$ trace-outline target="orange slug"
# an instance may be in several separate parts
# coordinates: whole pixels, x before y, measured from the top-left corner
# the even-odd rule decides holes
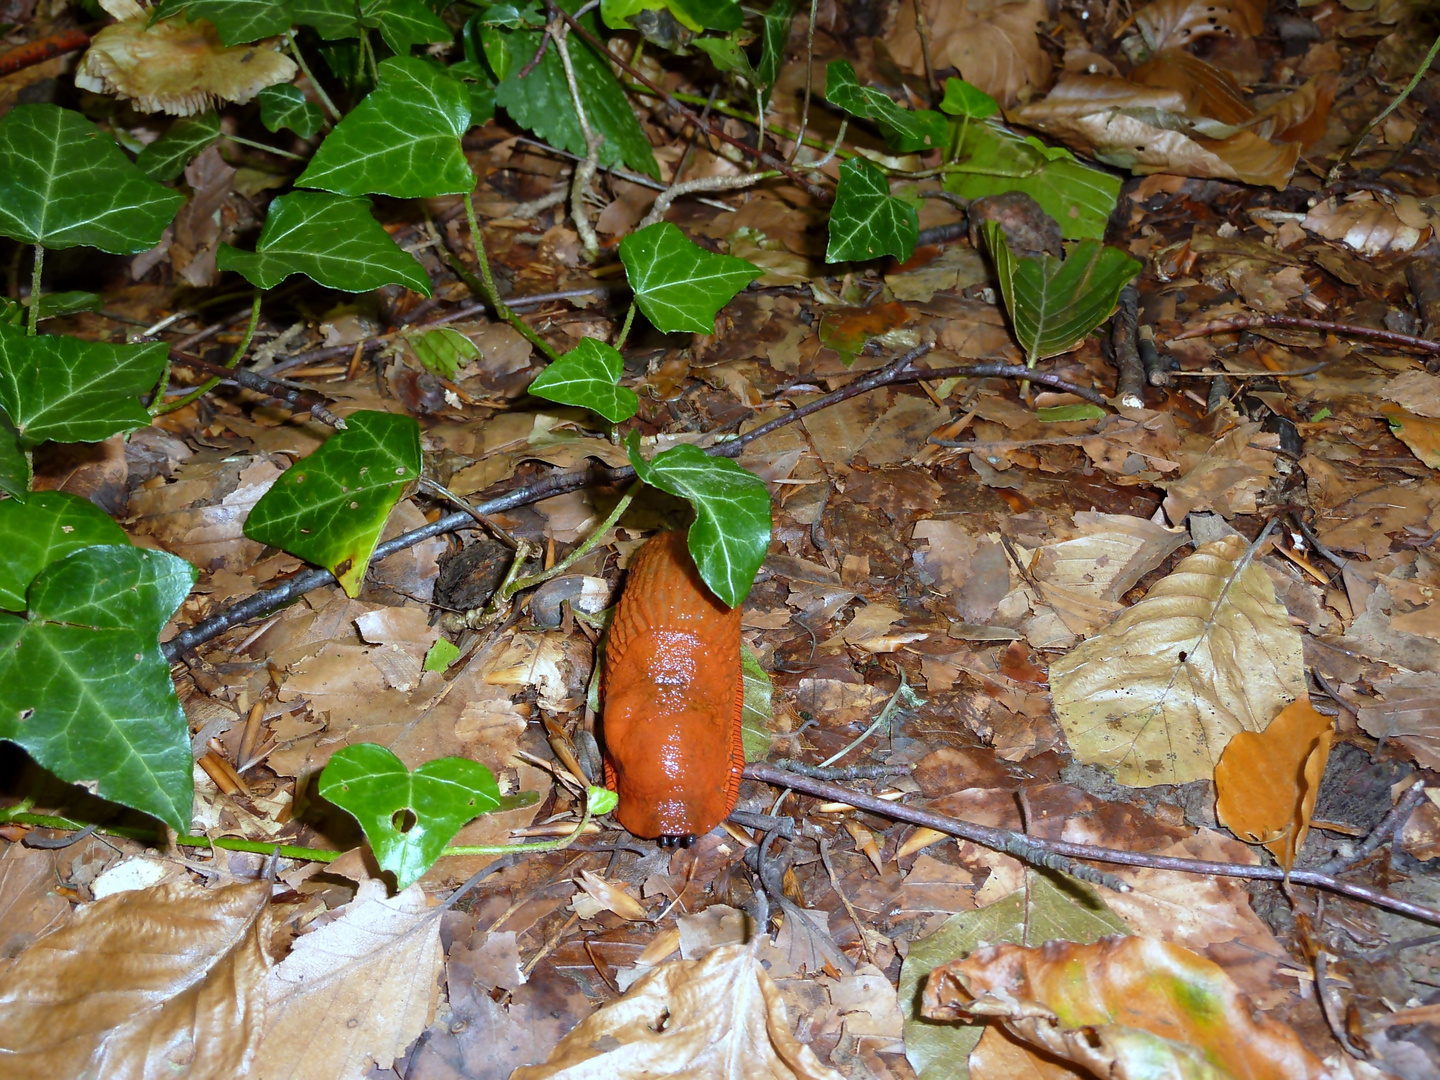
[[[740,608],[727,608],[703,583],[687,547],[686,532],[665,532],[652,537],[636,553],[609,632],[602,687],[604,695],[601,729],[608,787],[620,796],[615,816],[632,835],[683,846],[721,822],[735,807],[744,759],[741,732],[743,689],[740,653]]]

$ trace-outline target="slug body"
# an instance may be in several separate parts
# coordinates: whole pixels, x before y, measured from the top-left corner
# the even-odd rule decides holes
[[[740,609],[727,607],[705,587],[690,555],[684,532],[666,532],[649,539],[635,555],[609,634],[603,678],[604,706],[601,726],[608,786],[620,796],[615,816],[633,836],[683,843],[712,829],[735,807],[744,759],[741,735],[743,688],[740,653]]]

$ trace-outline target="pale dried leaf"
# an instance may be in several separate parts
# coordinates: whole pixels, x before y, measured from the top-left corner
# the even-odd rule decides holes
[[[952,66],[959,70],[963,78],[998,100],[1003,107],[1015,104],[1025,87],[1042,87],[1049,79],[1050,60],[1039,42],[1038,26],[1049,17],[1045,0],[1013,0],[997,3],[992,0],[922,0],[930,32],[932,61],[937,68]],[[925,65],[912,2],[898,6],[895,23],[886,43],[897,63],[913,73],[924,74]]]
[[[11,843],[0,856],[0,969],[36,939],[61,922],[70,912],[70,903],[54,889],[58,885],[53,851]]]
[[[1434,222],[1428,208],[1411,196],[1386,199],[1369,190],[1353,194],[1342,201],[1333,197],[1317,204],[1309,211],[1302,224],[1305,229],[1368,256],[1405,253],[1420,245],[1434,233]]]
[[[1423,370],[1418,369],[1403,373],[1388,379],[1378,391],[1379,396],[1396,403],[1409,412],[1421,417],[1440,418],[1440,375],[1435,375]]]
[[[587,870],[581,870],[577,881],[581,888],[595,904],[597,910],[607,910],[628,921],[642,921],[648,918],[645,907],[620,885],[608,881],[599,875]],[[581,917],[592,918],[593,914]]]
[[[167,1080],[171,1078],[229,1080],[244,1075],[255,1050],[265,1006],[264,982],[269,960],[264,948],[270,934],[269,884],[257,881],[209,889],[182,882],[146,890],[126,892],[79,909],[66,924],[30,946],[0,978],[0,1055],[6,1080],[93,1078],[97,1080]]]
[[[621,1077],[664,1076],[673,1080],[710,1080],[715,1077],[744,1077],[748,1080],[842,1080],[841,1074],[826,1066],[792,1035],[778,988],[747,945],[720,946],[698,961],[683,960],[666,963],[640,978],[623,997],[602,1007],[570,1032],[545,1064],[517,1069],[510,1080],[616,1080]]]
[[[1243,538],[1230,536],[1204,544],[1099,635],[1079,645],[1050,667],[1050,681],[1056,714],[1079,760],[1109,769],[1121,783],[1138,786],[1209,779],[1226,744],[1238,731],[1261,731],[1282,708],[1304,692],[1301,640],[1263,569],[1251,563],[1236,577],[1237,562],[1247,551]]]
[[[428,1024],[436,1005],[441,957],[439,912],[428,912],[424,895],[416,885],[389,899],[382,882],[372,879],[361,882],[358,894],[336,920],[298,939],[289,955],[271,971],[267,989],[268,1006],[264,1034],[250,1077],[254,1080],[361,1080],[373,1064],[387,1070]]]
[[[1171,529],[1144,518],[1087,511],[1075,514],[1075,521],[1083,534],[1070,540],[1047,544],[1037,551],[1030,567],[1031,575],[1040,581],[1068,588],[1097,599],[1117,601],[1143,577],[1188,540],[1188,533],[1182,528]]]

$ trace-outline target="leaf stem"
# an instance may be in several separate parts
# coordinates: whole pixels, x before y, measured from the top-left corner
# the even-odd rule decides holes
[[[152,416],[159,416],[182,409],[218,385],[222,377],[217,375],[211,377],[176,401],[165,403],[158,396],[149,409]],[[257,289],[254,294],[251,315],[242,339],[230,359],[224,367],[228,370],[234,370],[248,349],[259,320],[263,292]]]
[[[323,849],[230,837],[213,837],[178,835],[175,839],[176,846],[198,848],[208,847],[267,855],[278,852],[281,857],[320,862],[332,862],[345,852],[337,850]],[[21,811],[0,813],[0,820],[47,828],[77,830],[85,828],[82,823],[62,817]],[[96,830],[102,834],[152,842],[157,838],[153,830],[120,827]]]
[[[246,146],[283,157],[302,162],[307,160],[304,156],[240,136],[231,134],[224,137],[231,141]]]
[[[565,572],[595,548],[618,522],[644,483],[637,480],[620,499],[607,517],[586,539],[561,561],[549,569],[528,577],[517,579],[502,587],[501,592],[507,594],[502,598],[506,600],[522,591],[540,584]]]
[[[307,78],[328,113],[334,122],[338,122],[341,118],[341,114],[323,87],[310,69],[297,43],[292,29],[286,36],[288,46],[298,65]]]
[[[532,328],[501,300],[496,287],[480,230],[477,222],[471,193],[467,193],[462,197],[483,286],[483,298],[488,301],[498,316],[505,320],[545,356],[552,361],[559,359],[559,354]]]
[[[631,329],[636,310],[636,305],[632,299],[625,317],[617,339],[614,346],[617,352],[622,349],[627,339]]]
[[[592,818],[590,801],[587,796],[581,821],[571,833],[554,841],[546,841],[529,844],[472,845],[449,846],[442,850],[439,857],[451,857],[485,855],[508,855],[516,853],[539,853],[561,850],[569,846],[582,834]]]
[[[29,309],[27,319],[27,336],[35,336],[37,332],[39,306],[42,294],[41,285],[44,256],[44,246],[36,242],[34,246],[34,251]]]

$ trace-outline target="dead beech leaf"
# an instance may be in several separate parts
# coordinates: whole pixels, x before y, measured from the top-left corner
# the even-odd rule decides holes
[[[1324,136],[1339,83],[1338,75],[1334,72],[1324,72],[1310,79],[1298,89],[1262,109],[1253,130],[1264,138],[1297,143],[1302,147],[1308,147]]]
[[[1050,17],[1045,0],[922,0],[929,27],[932,60],[937,68],[952,66],[959,70],[963,78],[997,99],[1003,107],[1013,105],[1026,86],[1043,87],[1049,78],[1050,60],[1039,41],[1039,25]],[[901,4],[886,44],[895,60],[913,74],[924,74],[925,62],[912,3]]]
[[[576,907],[582,918],[592,918],[601,910],[607,910],[628,921],[642,921],[649,918],[644,906],[622,887],[588,870],[581,870],[577,882],[590,902],[588,911],[582,912],[580,906]],[[577,906],[580,899],[577,895]]]
[[[1306,837],[1333,736],[1333,720],[1317,712],[1305,696],[1286,706],[1262,732],[1243,731],[1232,737],[1215,769],[1216,817],[1240,839],[1268,847],[1288,874]]]
[[[1252,1005],[1217,964],[1178,946],[1145,938],[1116,936],[1087,946],[1056,940],[1037,948],[1006,945],[989,946],[932,971],[924,992],[923,1016],[933,1019],[996,1017],[1017,1037],[1112,1080],[1160,1076],[1220,1080],[1324,1080],[1329,1076],[1322,1063],[1304,1048],[1293,1028],[1266,1017],[1256,1019]]]
[[[1265,0],[1158,0],[1142,8],[1135,16],[1135,22],[1150,49],[1155,52],[1187,46],[1207,36],[1222,35],[1245,38],[1259,34],[1264,28]]]
[[[1183,96],[1186,115],[1206,118],[1228,125],[1244,124],[1256,115],[1245,96],[1244,91],[1231,74],[1204,61],[1183,50],[1171,49],[1159,54],[1147,62],[1133,69],[1129,76],[1130,81],[1145,87],[1174,90]]]
[[[1058,138],[1077,151],[1139,174],[1163,172],[1194,177],[1224,179],[1285,189],[1301,151],[1297,143],[1272,143],[1245,129],[1215,139],[1199,133],[1208,129],[1221,136],[1230,129],[1204,117],[1186,117],[1186,95],[1173,89],[1145,87],[1125,79],[1107,76],[1066,74],[1047,97],[1015,111],[1015,120]]]
[[[1264,570],[1251,561],[1237,577],[1236,567],[1248,547],[1242,538],[1232,535],[1203,544],[1101,633],[1072,650],[1050,667],[1051,692],[1057,717],[1079,761],[1108,768],[1120,783],[1138,786],[1209,779],[1227,742],[1240,731],[1260,731],[1284,706],[1304,693],[1301,639]]]
[[[1417,416],[1397,406],[1389,405],[1382,410],[1393,434],[1408,446],[1418,459],[1432,469],[1440,469],[1440,419]]]
[[[1356,192],[1342,201],[1332,197],[1312,207],[1301,224],[1305,229],[1326,239],[1340,243],[1363,255],[1372,256],[1405,254],[1425,242],[1434,232],[1436,215],[1432,208],[1411,196],[1386,198],[1370,191]]]
[[[257,1045],[264,1010],[265,945],[270,935],[269,884],[257,881],[212,889],[182,882],[121,893],[78,909],[69,921],[25,950],[0,979],[0,1071],[9,1080],[55,1080],[59,1078],[169,1078],[229,1080],[244,1075]]]
[[[717,947],[700,960],[681,960],[663,964],[636,981],[624,996],[603,1006],[568,1033],[545,1064],[516,1069],[510,1080],[592,1080],[599,1077],[665,1076],[671,1080],[709,1080],[713,1077],[745,1077],[749,1080],[843,1080],[842,1074],[826,1066],[792,1035],[778,988],[746,944]]]
[[[202,112],[219,101],[245,104],[267,86],[292,80],[297,70],[295,62],[264,43],[222,47],[217,29],[207,20],[169,19],[147,27],[149,13],[133,0],[104,0],[104,7],[120,21],[97,32],[74,74],[76,87],[130,100],[139,111],[185,116]]]
[[[428,912],[423,892],[416,885],[389,899],[379,879],[362,881],[356,897],[333,922],[297,939],[290,954],[271,970],[267,986],[267,1010],[263,1037],[250,1074],[251,1080],[361,1080],[373,1064],[387,1070],[429,1023],[438,997],[438,977],[442,958],[439,912]]]

